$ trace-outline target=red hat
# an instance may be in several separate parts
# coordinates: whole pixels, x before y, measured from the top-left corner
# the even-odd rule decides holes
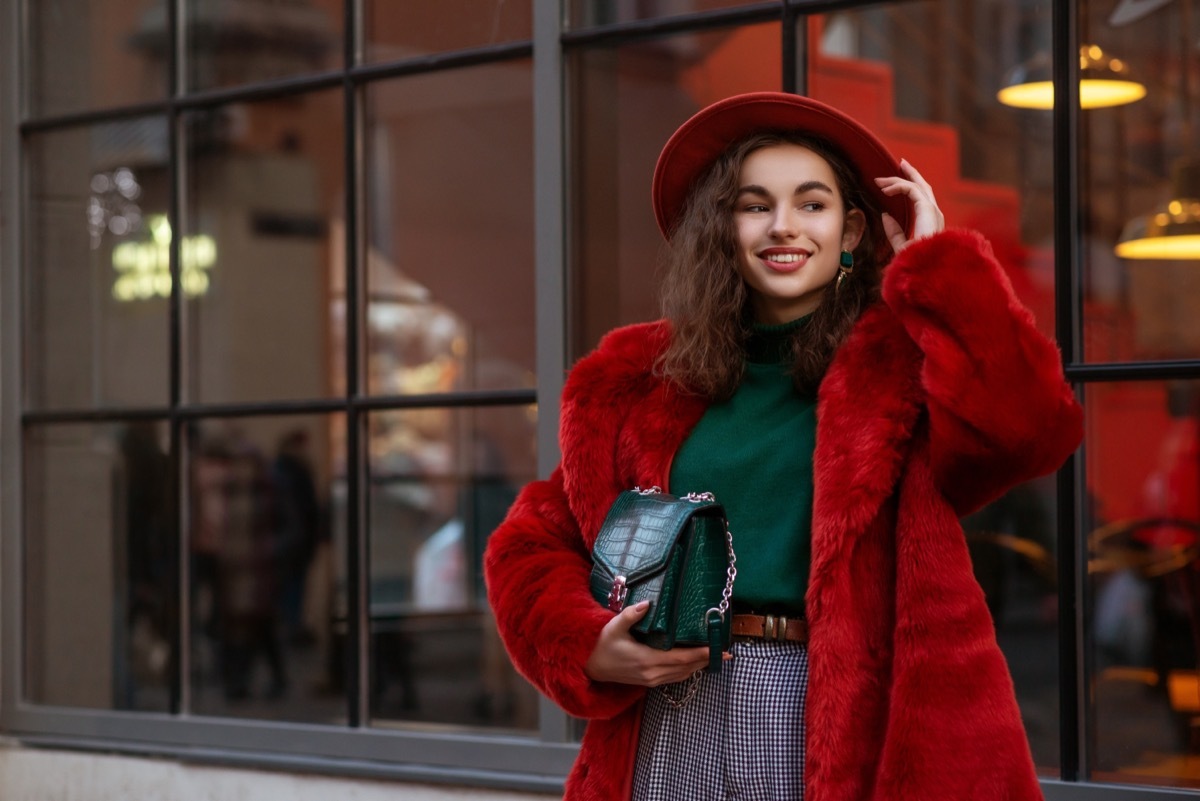
[[[905,195],[890,197],[882,193],[871,179],[875,177],[901,175],[900,165],[878,138],[854,119],[828,105],[804,96],[777,92],[753,92],[726,98],[703,109],[682,124],[668,140],[657,161],[652,183],[652,200],[658,227],[668,239],[682,212],[691,189],[701,175],[728,146],[750,134],[768,131],[794,131],[812,134],[830,142],[844,154],[859,175],[865,189],[907,232],[911,233],[912,216],[910,202]]]

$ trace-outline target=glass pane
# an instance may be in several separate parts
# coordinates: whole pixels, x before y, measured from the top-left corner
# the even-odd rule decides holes
[[[1043,332],[1053,332],[1053,166],[1051,160],[1051,116],[1035,115],[1002,104],[996,94],[1026,53],[1050,48],[1050,2],[1007,4],[953,0],[924,1],[889,7],[822,15],[811,19],[808,68],[810,94],[849,113],[875,132],[896,155],[912,162],[932,184],[948,225],[979,229],[989,238],[1023,302],[1032,309]]]
[[[31,428],[25,437],[25,512],[24,566],[25,698],[40,704],[120,710],[168,711],[174,662],[171,643],[177,632],[176,575],[177,556],[166,426],[155,422],[133,422],[124,424],[66,425]]]
[[[977,578],[982,588],[995,625],[997,638],[1008,662],[1035,763],[1043,773],[1052,774],[1059,761],[1059,709],[1056,500],[1053,475],[1017,486],[1007,494],[962,521]]]
[[[486,601],[481,562],[487,538],[505,515],[519,488],[536,477],[534,406],[386,411],[370,416],[369,524],[370,528],[370,602],[372,655],[371,710],[377,724],[417,721],[506,728],[537,729],[537,693],[515,674],[499,640]]]
[[[365,58],[371,62],[406,59],[427,54],[532,39],[532,0],[406,0],[402,3],[391,0],[365,0]]]
[[[1054,316],[1051,131],[1049,114],[1034,115],[1003,105],[996,96],[1012,67],[1028,52],[1051,47],[1049,1],[1016,4],[957,0],[928,0],[810,17],[806,51],[810,94],[859,119],[897,154],[913,163],[932,185],[948,225],[979,229],[989,238],[1019,297],[1032,309],[1042,332],[1053,335]],[[966,522],[977,572],[996,621],[998,638],[1008,660],[1038,770],[1056,776],[1059,757],[1054,508],[1053,478],[1019,487]]]
[[[532,101],[531,63],[523,60],[374,83],[367,90],[367,203],[366,224],[368,391],[384,395],[534,386],[534,265]]]
[[[568,24],[571,29],[626,22],[643,19],[651,19],[739,6],[762,4],[762,0],[570,0]]]
[[[165,219],[169,194],[166,121],[159,118],[143,118],[130,121],[38,134],[29,138],[27,226],[25,345],[28,405],[35,408],[92,408],[126,405],[165,405],[168,400],[168,344],[167,313],[171,282],[168,266],[170,228]]]
[[[570,359],[588,352],[604,333],[619,325],[659,317],[656,266],[664,245],[650,206],[651,177],[658,154],[675,128],[699,109],[723,97],[743,92],[782,89],[781,26],[771,23],[575,51],[569,65],[574,87],[570,112],[571,237]]]
[[[1200,152],[1195,148],[1200,129],[1200,62],[1196,44],[1200,37],[1200,19],[1191,2],[1125,3],[1112,11],[1096,3],[1080,4],[1080,37],[1097,59],[1096,77],[1118,78],[1143,90],[1146,97],[1118,106],[1087,109],[1080,116],[1081,135],[1087,144],[1080,166],[1080,197],[1083,204],[1083,356],[1088,362],[1194,358],[1200,355],[1200,232]]]
[[[340,67],[343,62],[343,0],[186,0],[186,40],[189,90],[202,90],[304,75]]]
[[[333,283],[344,281],[344,133],[341,126],[342,96],[340,89],[280,99],[231,105],[186,115],[188,142],[186,173],[188,200],[182,252],[185,305],[184,356],[186,397],[200,402],[239,402],[322,397],[343,391],[342,354],[332,352],[333,325],[342,318],[333,296]]]
[[[205,421],[188,429],[188,524],[192,667],[192,713],[289,721],[344,722],[347,704],[340,682],[344,645],[334,626],[334,587],[344,580],[344,563],[333,543],[331,505],[335,489],[344,481],[345,457],[334,428],[344,429],[343,417],[310,415]]]
[[[39,0],[26,4],[29,30],[28,71],[28,103],[31,116],[50,115],[162,99],[167,95],[167,46],[170,39],[166,30],[166,4],[164,0]]]
[[[1200,380],[1090,385],[1085,398],[1088,414],[1085,448],[1088,500],[1082,516],[1089,547],[1088,584],[1091,600],[1088,654],[1092,669],[1090,731],[1093,780],[1200,788],[1200,577]]]

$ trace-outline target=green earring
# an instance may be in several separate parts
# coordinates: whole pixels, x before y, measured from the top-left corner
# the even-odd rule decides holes
[[[853,255],[850,251],[844,250],[840,253],[839,266],[839,270],[835,286],[835,292],[839,290],[846,276],[852,272],[854,265],[854,259]]]

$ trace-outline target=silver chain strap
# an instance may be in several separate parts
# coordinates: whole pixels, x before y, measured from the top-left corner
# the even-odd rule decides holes
[[[730,607],[733,586],[737,575],[736,564],[736,555],[734,550],[732,533],[726,520],[725,532],[729,564],[727,570],[726,584],[722,591],[722,598],[718,606],[709,609],[706,613],[706,622],[709,614],[715,612],[723,623]],[[659,687],[660,693],[670,706],[677,710],[682,709],[694,699],[699,689],[699,682],[705,668],[700,668],[692,674],[682,695],[676,698],[666,685]],[[700,493],[689,493],[682,498],[694,503],[715,501],[715,496],[710,491]],[[643,495],[659,493],[661,489],[656,486],[648,490],[635,489]]]

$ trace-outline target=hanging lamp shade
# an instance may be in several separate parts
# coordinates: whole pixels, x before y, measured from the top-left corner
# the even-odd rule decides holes
[[[1098,45],[1085,44],[1080,47],[1080,81],[1079,88],[1080,106],[1085,109],[1117,106],[1134,102],[1146,96],[1146,87],[1131,78],[1128,65],[1120,59],[1109,56]],[[1042,53],[1025,63],[1019,65],[1010,73],[1005,87],[996,94],[1000,102],[1013,107],[1036,109],[1053,109],[1054,95],[1049,54]]]
[[[1127,223],[1114,250],[1118,257],[1130,259],[1150,259],[1181,260],[1200,259],[1200,159],[1184,159],[1176,164],[1172,173],[1172,196],[1165,206],[1145,216],[1136,217]]]

